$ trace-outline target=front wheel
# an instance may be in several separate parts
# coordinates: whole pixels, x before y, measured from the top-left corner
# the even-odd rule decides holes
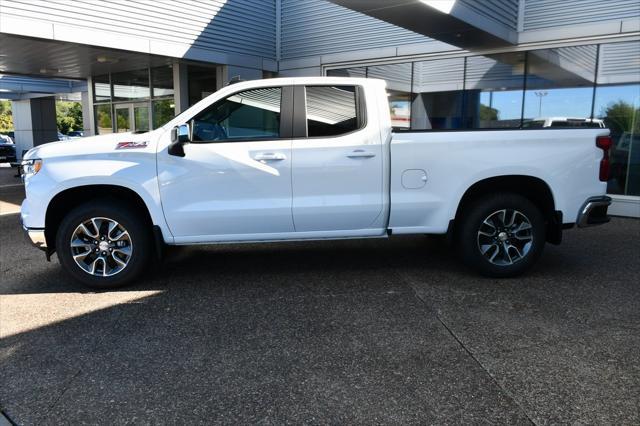
[[[546,232],[544,218],[538,207],[526,198],[516,194],[498,194],[479,199],[465,207],[465,212],[456,226],[456,244],[463,261],[484,275],[499,278],[516,276],[522,274],[536,262],[543,250]]]
[[[150,260],[151,246],[151,236],[149,227],[135,210],[114,200],[100,200],[80,205],[72,210],[61,222],[56,238],[56,250],[60,263],[72,277],[88,286],[96,288],[114,288],[130,283],[142,273]]]

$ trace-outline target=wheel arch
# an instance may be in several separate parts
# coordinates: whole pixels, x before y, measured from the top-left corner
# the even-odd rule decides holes
[[[540,178],[528,175],[502,175],[486,178],[478,181],[471,185],[464,193],[461,198],[452,221],[449,227],[450,232],[454,231],[456,220],[460,218],[468,206],[484,195],[502,192],[508,192],[517,194],[526,198],[539,207],[545,219],[547,233],[546,238],[548,242],[555,244],[561,243],[562,228],[562,212],[556,210],[556,205],[553,193],[550,187],[545,181]]]
[[[123,202],[130,206],[142,215],[144,220],[151,228],[155,225],[150,211],[147,205],[143,199],[136,191],[124,186],[109,184],[90,184],[73,187],[66,189],[58,193],[52,198],[47,207],[45,215],[45,236],[49,254],[55,252],[55,245],[56,235],[61,222],[67,212],[81,204],[94,200],[107,198],[115,200],[117,202]]]

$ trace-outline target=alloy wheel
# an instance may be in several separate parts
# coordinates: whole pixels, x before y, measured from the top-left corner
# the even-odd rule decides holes
[[[104,217],[95,217],[85,221],[78,225],[72,234],[70,241],[70,248],[72,256],[75,262],[82,270],[91,275],[101,277],[109,277],[117,274],[126,268],[130,261],[133,251],[133,245],[129,233],[122,224],[112,219]]]
[[[520,261],[527,256],[532,246],[533,240],[532,225],[528,217],[518,210],[512,209],[503,209],[491,213],[481,224],[477,233],[477,242],[478,248],[483,256],[492,264],[500,266],[508,266]]]

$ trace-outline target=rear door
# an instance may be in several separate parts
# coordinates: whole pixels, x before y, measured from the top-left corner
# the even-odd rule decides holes
[[[294,139],[292,143],[292,165],[293,219],[296,232],[336,231],[344,235],[377,235],[383,232],[383,161],[381,137],[377,124],[367,122],[367,107],[363,87],[355,85],[295,85],[294,105]]]

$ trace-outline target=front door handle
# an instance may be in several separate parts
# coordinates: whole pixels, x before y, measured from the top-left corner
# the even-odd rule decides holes
[[[353,152],[346,156],[349,158],[370,158],[375,157],[376,154],[371,152],[366,151],[361,149],[357,149],[353,151],[351,151]]]
[[[286,159],[285,155],[281,153],[274,153],[268,152],[270,153],[260,153],[256,154],[253,158],[258,161],[281,161]]]

